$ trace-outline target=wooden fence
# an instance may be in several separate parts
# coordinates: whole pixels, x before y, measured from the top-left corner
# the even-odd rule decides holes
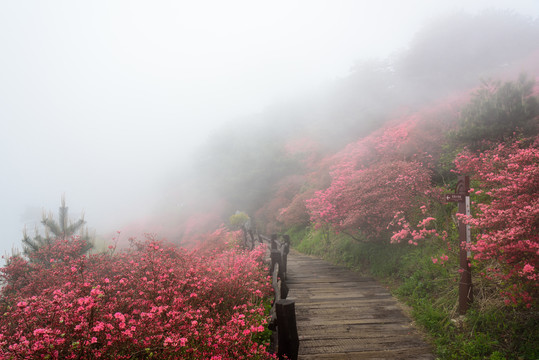
[[[269,273],[272,278],[272,285],[274,289],[274,299],[271,311],[271,319],[268,328],[273,331],[272,342],[272,348],[278,355],[280,359],[288,359],[297,360],[299,348],[299,338],[297,330],[294,301],[286,300],[289,290],[286,283],[287,273],[287,259],[290,248],[290,240],[287,234],[280,236],[284,241],[279,241],[279,235],[274,234],[269,238],[259,235],[259,239],[270,244],[270,264]]]

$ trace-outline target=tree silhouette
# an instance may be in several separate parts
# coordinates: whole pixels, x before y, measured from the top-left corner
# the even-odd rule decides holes
[[[462,110],[459,129],[452,136],[473,150],[485,150],[491,147],[492,143],[503,142],[511,138],[516,134],[528,136],[533,136],[538,133],[537,118],[539,114],[539,104],[537,98],[532,96],[535,83],[534,79],[529,79],[523,74],[514,82],[486,81],[483,85],[474,95],[470,103]]]
[[[36,231],[36,235],[32,238],[23,229],[23,254],[27,256],[31,261],[36,261],[40,262],[48,260],[38,255],[44,253],[39,251],[44,248],[51,248],[57,242],[62,241],[67,242],[72,241],[73,237],[79,234],[79,240],[84,243],[80,250],[81,255],[89,251],[93,246],[85,224],[84,215],[82,215],[80,219],[75,222],[70,221],[68,215],[68,208],[65,203],[65,197],[62,196],[58,222],[54,220],[52,213],[48,215],[44,214],[41,222],[45,228],[45,236],[43,236]]]

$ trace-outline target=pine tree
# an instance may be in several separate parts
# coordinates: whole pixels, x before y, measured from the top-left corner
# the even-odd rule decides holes
[[[70,222],[68,215],[68,208],[65,203],[65,197],[62,196],[58,223],[54,219],[52,213],[48,215],[44,214],[41,222],[45,228],[45,236],[41,236],[36,229],[36,234],[32,239],[23,229],[23,254],[27,256],[32,261],[42,261],[46,260],[32,255],[37,253],[41,249],[45,247],[51,247],[55,242],[62,241],[70,241],[79,233],[79,239],[83,241],[84,245],[81,249],[81,255],[89,251],[93,246],[87,227],[83,227],[86,223],[83,214],[80,219],[75,222]]]

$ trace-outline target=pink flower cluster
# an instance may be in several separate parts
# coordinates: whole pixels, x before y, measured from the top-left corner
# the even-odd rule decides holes
[[[272,357],[260,343],[266,324],[264,300],[271,292],[271,286],[261,261],[266,249],[258,248],[251,252],[245,252],[235,249],[212,251],[190,251],[180,249],[151,237],[143,241],[132,241],[130,249],[116,254],[100,254],[82,257],[68,255],[77,252],[61,251],[78,245],[77,239],[41,250],[54,259],[53,263],[29,262],[19,257],[12,257],[0,273],[4,286],[1,291],[0,314],[0,359],[101,359],[155,358],[164,359],[267,359]]]
[[[418,200],[432,197],[431,169],[436,157],[441,153],[440,137],[447,121],[443,121],[443,115],[449,110],[440,106],[411,115],[404,116],[380,130],[351,144],[331,158],[330,184],[322,190],[316,191],[312,197],[305,202],[311,217],[311,222],[331,225],[337,231],[342,230],[349,234],[360,233],[372,239],[383,239],[387,234],[388,224],[392,222],[394,215],[399,212],[406,213],[418,207]],[[405,231],[398,236],[405,238]]]
[[[412,226],[406,219],[404,212],[401,211],[396,213],[392,221],[388,227],[393,227],[399,229],[393,232],[391,239],[391,243],[399,243],[404,240],[408,240],[409,244],[416,246],[418,245],[418,241],[433,238],[439,238],[443,240],[446,240],[448,236],[446,231],[438,232],[434,225],[435,225],[436,218],[428,216],[420,221],[416,226]],[[421,209],[424,214],[427,211],[426,206],[422,205]],[[438,262],[433,260],[434,263]]]
[[[433,263],[435,264],[439,263],[440,265],[444,265],[445,262],[448,261],[449,257],[447,255],[443,254],[439,257],[440,258],[434,257],[431,258]]]
[[[535,145],[527,145],[521,141],[510,145],[501,144],[497,148],[477,155],[467,152],[460,154],[456,160],[457,170],[463,173],[470,173],[481,185],[481,190],[475,191],[477,195],[481,194],[482,201],[474,205],[478,214],[465,220],[479,232],[471,249],[474,253],[474,259],[479,262],[490,263],[494,261],[499,264],[498,271],[493,273],[504,285],[503,293],[509,297],[509,302],[516,303],[523,302],[528,306],[539,298],[539,221],[539,147]]]
[[[446,133],[453,125],[461,104],[469,99],[469,94],[465,93],[416,112],[405,110],[383,127],[347,146],[335,154],[320,158],[324,147],[321,143],[313,144],[311,140],[301,139],[301,147],[293,141],[289,144],[287,154],[293,160],[302,159],[297,155],[305,153],[316,154],[316,161],[302,162],[304,175],[294,193],[283,196],[288,187],[285,182],[279,182],[274,198],[258,211],[255,217],[265,223],[275,222],[275,231],[296,226],[305,226],[312,222],[316,228],[322,227],[344,232],[353,236],[360,233],[374,240],[385,238],[387,234],[387,225],[393,217],[396,211],[406,211],[416,209],[415,199],[432,190],[431,181],[431,171],[443,152],[442,140]]]
[[[379,238],[383,235],[396,212],[410,210],[415,204],[416,198],[423,196],[430,190],[430,174],[420,163],[395,160],[390,160],[371,165],[367,168],[356,170],[349,168],[345,171],[341,168],[332,173],[333,179],[332,184],[326,190],[316,192],[314,197],[307,201],[307,207],[311,213],[311,221],[331,224],[336,230],[344,230],[352,233],[358,231],[373,238]]]

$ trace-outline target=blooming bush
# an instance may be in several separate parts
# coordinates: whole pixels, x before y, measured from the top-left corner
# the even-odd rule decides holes
[[[286,208],[300,191],[306,180],[304,176],[295,175],[291,175],[284,178],[276,184],[276,190],[272,197],[261,207],[256,212],[254,217],[256,220],[256,227],[260,230],[266,233],[278,233],[283,231],[283,220],[278,216],[283,208]]]
[[[365,235],[378,239],[385,231],[397,212],[407,211],[414,206],[417,197],[424,196],[430,188],[430,174],[422,165],[414,162],[396,161],[387,161],[359,170],[337,171],[333,173],[333,181],[330,187],[324,191],[317,192],[313,198],[307,201],[307,207],[311,212],[311,221],[329,223],[337,229],[353,233],[359,231]]]
[[[467,152],[460,154],[456,161],[457,170],[463,173],[470,173],[474,179],[480,182],[480,188],[475,190],[475,196],[483,198],[482,202],[476,204],[477,216],[466,219],[468,223],[479,232],[472,248],[475,260],[489,265],[484,275],[500,280],[508,302],[518,303],[522,301],[529,306],[538,297],[539,287],[539,148],[537,144],[527,146],[522,142],[516,142],[511,145],[501,144],[494,149],[477,155]]]
[[[405,239],[409,244],[417,246],[419,244],[418,241],[433,238],[439,238],[445,241],[447,241],[448,236],[447,231],[438,231],[435,226],[436,218],[427,215],[427,206],[423,205],[420,209],[424,217],[414,226],[407,220],[403,212],[397,212],[393,219],[388,226],[396,228],[391,238],[391,243],[399,243]]]
[[[149,236],[145,241],[131,241],[131,249],[117,254],[109,253],[72,258],[70,251],[60,252],[48,265],[31,263],[17,257],[9,259],[7,266],[1,269],[2,289],[0,307],[0,359],[34,359],[38,358],[61,359],[124,359],[131,358],[188,359],[262,359],[271,358],[265,347],[258,342],[265,328],[264,300],[272,290],[261,262],[265,249],[259,247],[250,253],[233,249],[218,251],[201,251],[187,252]],[[57,249],[76,245],[80,242],[75,239],[68,242],[58,242]]]
[[[312,197],[315,192],[309,189],[303,192],[296,194],[290,203],[285,207],[280,209],[277,218],[277,220],[282,222],[286,228],[291,228],[295,226],[307,226],[310,221],[310,216],[306,206],[306,200]]]
[[[403,215],[418,208],[432,198],[437,199],[432,183],[433,171],[442,153],[443,134],[456,118],[456,102],[463,101],[460,98],[426,108],[419,112],[401,116],[377,131],[349,145],[332,158],[331,183],[322,190],[317,191],[306,203],[313,223],[328,224],[338,230],[351,234],[358,233],[373,239],[381,239],[386,238],[388,226],[397,214]]]

